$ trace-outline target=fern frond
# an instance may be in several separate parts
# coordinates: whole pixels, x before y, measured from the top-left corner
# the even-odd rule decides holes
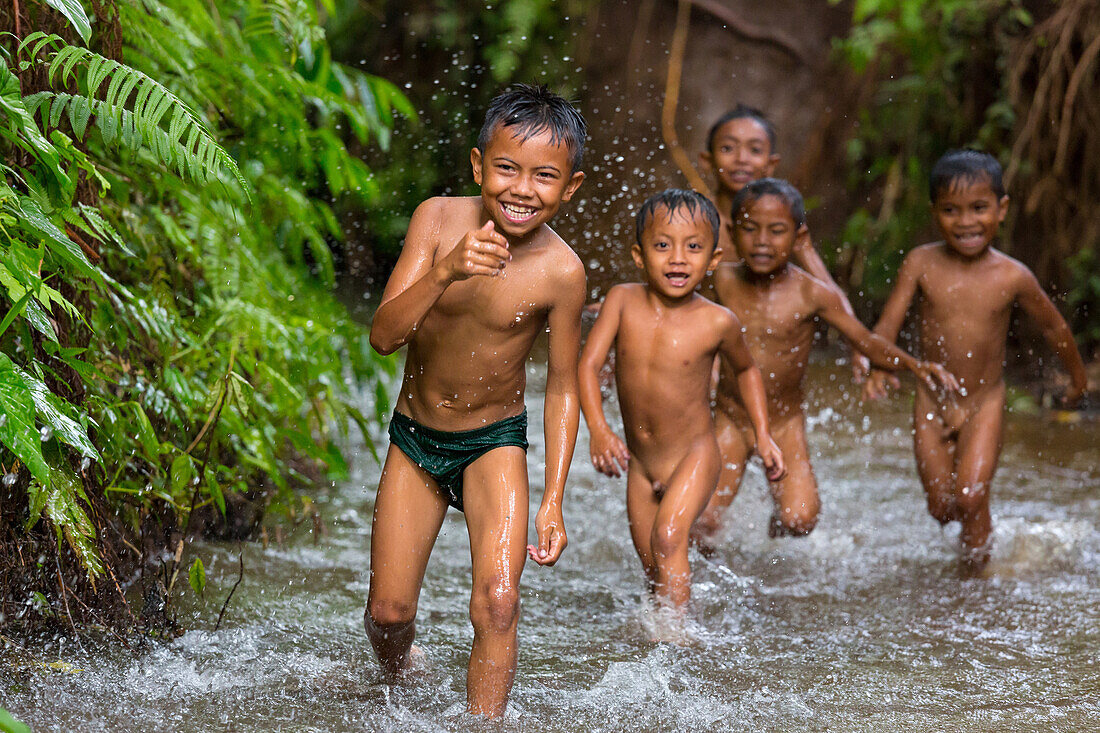
[[[218,167],[231,174],[249,198],[248,186],[233,158],[217,142],[202,120],[185,102],[164,86],[140,71],[81,47],[67,45],[59,36],[37,32],[28,36],[19,46],[18,53],[27,64],[46,63],[49,82],[68,84],[78,66],[84,66],[83,94],[74,95],[62,92],[42,92],[34,102],[43,112],[43,123],[51,127],[57,127],[65,110],[69,109],[74,122],[74,131],[81,137],[93,113],[106,145],[116,141],[128,147],[146,146],[162,162],[202,184],[218,179]],[[38,61],[37,56],[48,44],[57,49],[44,61]],[[170,109],[171,115],[167,137],[160,123]],[[97,94],[105,80],[108,84],[104,98],[98,98]],[[138,92],[132,109],[126,104],[136,88]],[[177,143],[184,134],[188,137],[182,147]]]

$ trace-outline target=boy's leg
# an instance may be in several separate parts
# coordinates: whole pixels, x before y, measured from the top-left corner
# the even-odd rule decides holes
[[[657,568],[651,544],[654,522],[661,499],[657,494],[652,484],[644,474],[637,461],[632,459],[629,464],[627,472],[627,491],[626,504],[628,520],[631,537],[647,578],[648,591],[654,593],[657,578]]]
[[[808,448],[806,443],[804,415],[800,411],[773,428],[772,436],[782,453],[787,466],[787,476],[780,481],[772,483],[771,488],[776,510],[769,523],[769,536],[805,536],[815,528],[820,508],[820,503],[816,481],[810,462]]]
[[[981,564],[988,559],[988,542],[991,532],[991,520],[989,506],[991,481],[997,465],[1002,444],[1003,410],[1003,390],[994,390],[985,397],[960,431],[956,456],[956,482],[955,501],[962,528],[960,539],[966,550],[980,555],[968,559]]]
[[[723,515],[736,496],[743,477],[746,463],[754,447],[745,440],[743,432],[739,425],[721,410],[717,410],[715,419],[716,433],[721,459],[720,471],[716,489],[710,498],[706,507],[692,528],[692,538],[705,556],[714,552],[713,540],[714,536],[721,528]]]
[[[470,611],[474,634],[467,679],[467,708],[470,713],[498,717],[504,713],[516,670],[520,577],[525,563],[528,526],[528,484],[526,452],[515,445],[490,450],[466,468],[463,483],[463,503],[469,535],[472,560],[472,588]]]
[[[926,495],[929,513],[942,525],[959,518],[955,500],[955,465],[956,439],[947,429],[939,415],[939,405],[918,386],[914,407],[914,448],[918,473]]]
[[[691,572],[688,557],[689,539],[692,525],[706,506],[718,479],[721,461],[717,445],[708,441],[703,444],[692,448],[679,464],[670,478],[668,487],[662,496],[653,525],[651,545],[657,568],[656,593],[675,607],[684,608],[690,599]]]
[[[396,446],[391,445],[387,454],[375,502],[371,539],[371,564],[367,607],[364,620],[367,632],[386,676],[391,679],[406,667],[410,648],[415,634],[415,618],[418,598],[428,560],[447,509],[447,503],[431,478]]]

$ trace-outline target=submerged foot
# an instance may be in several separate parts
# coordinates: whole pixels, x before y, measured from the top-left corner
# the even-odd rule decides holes
[[[403,666],[398,675],[400,679],[412,679],[423,677],[429,670],[429,666],[426,654],[420,647],[414,644],[409,649]]]
[[[991,557],[992,543],[992,538],[988,538],[983,544],[976,546],[969,546],[964,543],[961,544],[960,561],[960,569],[966,576],[983,576],[986,570]]]

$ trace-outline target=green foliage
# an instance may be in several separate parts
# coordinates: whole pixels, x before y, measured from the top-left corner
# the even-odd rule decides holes
[[[7,711],[0,707],[0,733],[31,733],[31,728],[22,722],[17,720]]]
[[[931,236],[927,184],[930,167],[947,149],[967,146],[1007,154],[1009,139],[1015,120],[1002,75],[1009,39],[1032,21],[1020,0],[857,0],[853,7],[853,26],[848,37],[836,41],[837,50],[857,74],[870,76],[876,82],[869,101],[858,110],[858,134],[848,143],[847,155],[852,173],[847,185],[852,191],[881,191],[873,207],[861,207],[851,216],[843,233],[841,259],[859,264],[849,285],[871,299],[882,299],[889,291],[891,279],[905,253],[923,236]]]
[[[205,568],[201,558],[196,557],[189,568],[188,576],[190,585],[196,595],[203,596],[206,583],[206,577]]]
[[[1085,247],[1065,263],[1071,274],[1071,280],[1066,300],[1073,313],[1071,324],[1081,343],[1093,346],[1100,344],[1100,257],[1094,249]]]
[[[119,0],[126,65],[52,36],[34,33],[9,52],[21,72],[42,71],[49,88],[24,96],[19,78],[0,57],[0,151],[7,162],[0,185],[0,464],[13,476],[26,467],[28,530],[46,516],[59,541],[75,550],[91,577],[103,572],[86,486],[102,484],[112,510],[136,528],[143,512],[167,509],[184,522],[193,508],[211,505],[225,515],[229,493],[263,489],[274,507],[292,505],[305,459],[333,478],[347,472],[342,452],[355,424],[369,444],[372,420],[359,411],[359,395],[395,371],[395,362],[372,353],[363,332],[329,293],[336,274],[331,248],[344,237],[338,206],[370,207],[379,197],[375,174],[347,145],[387,145],[395,116],[414,114],[409,101],[389,82],[333,62],[315,6],[304,2],[237,0],[212,6],[196,0]],[[79,403],[65,387],[66,374],[79,374],[86,392]],[[187,578],[200,594],[205,575],[200,561],[192,562]]]

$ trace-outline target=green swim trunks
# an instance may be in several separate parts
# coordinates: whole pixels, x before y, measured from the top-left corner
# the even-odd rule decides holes
[[[401,413],[394,412],[389,428],[389,436],[392,444],[396,446],[435,480],[450,505],[463,512],[462,486],[464,469],[488,451],[505,446],[517,446],[527,451],[527,414],[525,409],[521,414],[472,430],[450,432],[437,430],[423,426]]]

